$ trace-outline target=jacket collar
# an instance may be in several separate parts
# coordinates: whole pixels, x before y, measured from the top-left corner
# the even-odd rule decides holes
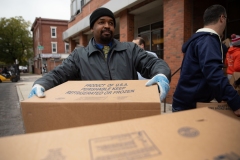
[[[125,50],[128,48],[124,45],[122,45],[124,44],[115,39],[113,39],[113,41],[111,49],[115,50],[116,51],[120,51]],[[97,45],[94,39],[95,38],[91,38],[91,40],[90,40],[88,45],[89,47],[89,52],[88,54],[90,55],[94,52],[98,52],[99,50],[96,45]]]
[[[196,34],[198,32],[210,32],[210,35],[212,33],[218,35],[220,44],[221,44],[221,41],[220,35],[215,31],[213,29],[207,28],[202,28],[198,30],[197,30]],[[222,58],[222,63],[223,61],[223,51],[222,44],[221,46]]]
[[[196,33],[199,32],[208,32],[213,33],[219,36],[217,32],[212,29],[208,28],[200,28],[202,29],[198,29],[196,32]]]

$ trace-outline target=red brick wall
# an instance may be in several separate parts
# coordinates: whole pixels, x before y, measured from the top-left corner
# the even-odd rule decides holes
[[[69,43],[69,47],[70,53],[75,49],[76,45],[76,44],[75,40],[70,39]]]
[[[119,19],[120,23],[119,21],[120,35],[120,41],[123,42],[128,42],[133,40],[134,36],[134,16],[129,14],[127,10],[125,10],[121,12],[119,17],[120,17]]]
[[[51,42],[57,42],[57,53],[65,53],[65,43],[63,40],[62,33],[67,30],[68,25],[68,21],[64,20],[60,20],[43,18],[37,18],[34,23],[32,27],[32,29],[34,37],[33,37],[35,57],[36,56],[40,53],[37,49],[36,51],[36,49],[39,44],[43,46],[45,48],[40,52],[45,54],[47,53],[51,54],[52,52]],[[41,74],[41,64],[40,66],[38,65],[41,60],[39,58],[34,64],[34,73],[39,74]],[[57,33],[57,38],[51,38],[51,27],[56,27]],[[39,29],[39,38],[34,35],[36,34],[38,27]],[[48,71],[52,70],[50,69],[48,65]],[[48,58],[47,63],[51,60],[49,59]]]
[[[42,25],[42,33],[41,37],[42,35],[42,40],[41,45],[44,46],[44,50],[42,50],[42,53],[52,53],[51,48],[51,30],[49,25]]]
[[[189,38],[191,30],[191,0],[163,0],[163,8],[164,30],[164,59],[168,64],[173,74],[181,65],[183,57],[183,55],[181,51],[182,43],[183,45],[185,39]],[[170,85],[170,89],[169,93],[167,97],[167,103],[172,103],[172,97],[179,79],[179,73],[181,72],[177,72],[172,78]]]
[[[62,33],[67,30],[67,26],[64,26],[60,25],[62,26],[52,25],[42,25],[42,46],[44,46],[44,51],[43,49],[42,53],[52,53],[52,49],[51,42],[57,42],[57,53],[65,53],[65,42],[63,40]],[[57,33],[57,38],[51,38],[51,26],[54,27],[56,27]]]
[[[82,31],[79,36],[79,44],[82,46],[87,46],[88,44],[87,35],[84,35]]]
[[[48,72],[52,70],[57,66],[61,64],[62,64],[62,60],[59,60],[54,62],[54,60],[52,59],[48,59],[47,64],[47,70]]]
[[[65,53],[66,52],[65,49],[65,42],[63,40],[63,32],[67,30],[67,26],[57,26],[57,52],[60,53]]]

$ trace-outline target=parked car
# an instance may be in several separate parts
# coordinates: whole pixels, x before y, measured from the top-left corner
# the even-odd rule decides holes
[[[1,73],[0,76],[0,83],[3,82],[11,82],[9,81],[13,82],[17,82],[19,80],[17,76],[16,77],[16,73],[15,75],[12,71],[8,71],[7,73]]]
[[[26,66],[19,66],[19,71],[23,73],[27,73],[28,71]]]

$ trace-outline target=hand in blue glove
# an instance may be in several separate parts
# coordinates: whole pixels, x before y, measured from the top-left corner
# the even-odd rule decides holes
[[[160,100],[163,101],[165,99],[170,88],[169,83],[169,81],[165,75],[161,74],[158,74],[156,75],[146,83],[146,86],[150,86],[157,83],[160,91]]]
[[[29,98],[33,97],[33,95],[37,95],[36,96],[41,98],[45,97],[44,91],[45,91],[44,87],[38,84],[35,84],[32,88],[32,89],[28,97]]]

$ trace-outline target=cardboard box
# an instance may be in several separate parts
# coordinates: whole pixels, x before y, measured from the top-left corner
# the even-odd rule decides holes
[[[207,107],[214,110],[215,111],[216,111],[220,113],[228,116],[240,121],[240,117],[237,117],[232,110],[228,105],[227,102],[220,102],[222,103],[214,102],[206,103],[198,102],[196,106],[198,108]]]
[[[159,115],[161,111],[159,94],[157,84],[146,88],[145,84],[147,80],[126,80],[122,81],[69,81],[51,89],[45,92],[47,97],[43,98],[34,97],[21,102],[22,115],[25,127],[25,132],[28,133],[74,127],[97,124],[116,121],[149,116],[155,115]]]
[[[157,116],[153,116],[129,120],[82,127],[29,134],[0,138],[0,160],[14,160],[18,159],[29,160],[51,160],[55,159],[74,160],[163,160],[219,160],[226,159],[236,160],[240,158],[240,138],[239,134],[240,128],[240,122],[229,117],[214,111],[207,108],[198,109],[185,111]]]

